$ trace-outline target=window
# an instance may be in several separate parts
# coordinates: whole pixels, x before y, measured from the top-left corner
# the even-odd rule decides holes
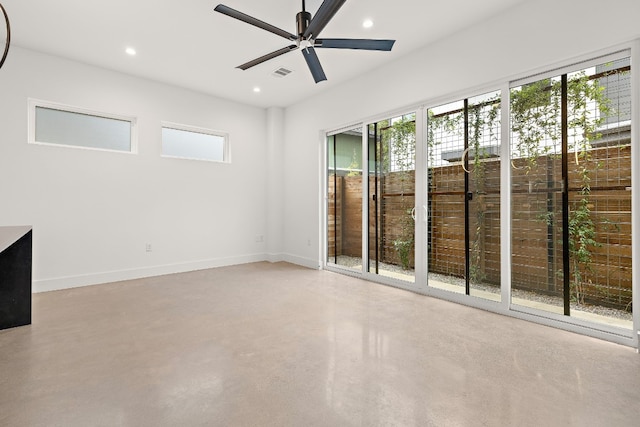
[[[511,267],[512,303],[522,309],[527,307],[631,330],[633,326],[632,309],[632,203],[631,196],[632,174],[631,151],[631,58],[622,53],[548,73],[515,85],[511,89],[511,136],[512,263]]]
[[[485,309],[532,320],[627,345],[638,346],[638,316],[633,311],[638,289],[634,244],[637,240],[638,204],[631,189],[639,180],[635,164],[640,158],[637,149],[637,79],[630,50],[625,49],[503,82],[493,90],[439,100],[421,107],[415,113],[362,124],[356,128],[327,133],[325,189],[325,266],[340,272]]]
[[[494,301],[501,301],[501,220],[500,216],[501,198],[501,161],[499,148],[501,137],[501,110],[502,92],[495,91],[427,109],[427,191],[428,197],[427,244],[428,284],[432,287]]]
[[[228,134],[211,130],[187,126],[168,123],[164,123],[162,127],[162,156],[186,159],[211,161],[220,162],[229,162]]]
[[[29,104],[30,128],[29,143],[44,144],[124,152],[136,152],[135,133],[136,118],[121,116],[91,111],[42,101],[30,100]]]

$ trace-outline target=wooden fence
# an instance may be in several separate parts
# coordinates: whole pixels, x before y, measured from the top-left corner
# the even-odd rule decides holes
[[[465,173],[460,164],[431,168],[429,172],[429,271],[460,277],[465,275],[465,198],[469,197],[469,224],[470,276],[472,280],[499,286],[501,273],[500,258],[500,159],[487,159],[480,163],[482,171],[471,169],[469,176],[469,195],[464,190]],[[595,228],[597,244],[589,247],[591,262],[577,270],[582,276],[582,290],[584,301],[629,310],[631,301],[631,168],[629,145],[591,149],[589,164],[584,164],[573,156],[569,156],[569,205],[572,212],[577,210],[584,196],[581,192],[584,184],[579,165],[592,170],[589,176],[590,192],[587,205]],[[512,216],[511,220],[512,236],[512,287],[546,294],[563,295],[562,220],[561,214],[562,198],[561,163],[560,158],[542,156],[529,169],[523,160],[512,160]],[[329,256],[340,255],[361,257],[362,221],[362,176],[338,176],[329,178],[329,207],[328,224]],[[391,173],[378,180],[378,225],[379,261],[398,265],[401,261],[392,242],[406,238],[407,227],[413,227],[409,213],[414,204],[414,177],[412,173]],[[375,259],[375,201],[370,200],[370,258]],[[369,179],[370,191],[374,195],[375,181],[373,177]]]

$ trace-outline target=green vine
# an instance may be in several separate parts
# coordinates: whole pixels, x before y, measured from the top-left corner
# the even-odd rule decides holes
[[[536,167],[539,158],[551,154],[552,146],[544,142],[550,140],[559,142],[561,133],[558,118],[560,114],[560,98],[561,84],[559,80],[545,79],[523,86],[518,90],[511,90],[511,131],[518,136],[516,143],[512,150],[512,156],[525,159],[524,168],[527,175]]]
[[[567,86],[567,96],[568,150],[575,154],[576,172],[580,182],[579,199],[573,204],[569,214],[568,231],[569,231],[570,285],[572,300],[580,304],[584,303],[586,287],[593,284],[589,277],[593,272],[593,249],[603,245],[597,241],[596,225],[591,213],[591,175],[601,166],[592,159],[592,141],[601,137],[597,130],[609,113],[609,104],[596,80],[591,80],[583,71],[570,76]],[[560,123],[561,111],[560,105],[562,84],[559,79],[545,79],[522,87],[511,94],[512,132],[518,136],[512,154],[524,159],[525,174],[529,174],[538,164],[539,159],[544,156],[557,157],[552,151],[561,141]],[[539,217],[551,226],[555,220],[555,212],[546,212]]]
[[[470,126],[469,145],[470,150],[473,154],[473,168],[470,173],[473,184],[474,199],[476,203],[476,217],[474,234],[470,249],[470,280],[479,284],[486,280],[486,274],[482,264],[482,259],[485,251],[484,244],[484,239],[486,211],[485,201],[486,195],[486,160],[489,155],[486,144],[483,144],[483,135],[488,134],[488,140],[490,144],[496,137],[495,132],[496,123],[499,123],[498,116],[500,107],[499,100],[499,94],[481,104],[469,107]]]
[[[485,203],[486,195],[486,160],[490,154],[488,150],[490,145],[498,145],[499,136],[496,130],[499,123],[500,103],[499,104],[500,94],[496,95],[490,98],[486,98],[481,102],[467,107],[467,115],[469,122],[468,146],[469,170],[473,199],[476,203],[476,214],[473,237],[470,243],[470,280],[476,282],[486,281],[486,274],[481,261],[485,253],[484,241],[486,209]],[[443,145],[444,140],[437,139],[439,137],[455,140],[459,146],[464,137],[465,121],[465,111],[463,109],[436,115],[430,109],[428,113],[427,142],[429,153],[429,165],[435,165],[433,154],[436,146]]]
[[[382,146],[386,153],[383,164],[384,172],[390,173],[392,168],[400,180],[400,208],[405,213],[400,219],[398,225],[400,232],[397,238],[392,241],[393,246],[403,269],[408,270],[411,266],[411,257],[415,244],[415,222],[411,216],[414,203],[414,198],[406,195],[409,189],[414,190],[412,172],[415,168],[415,119],[413,115],[405,116],[391,124],[387,121],[383,122],[386,126],[381,126],[382,132]],[[393,154],[393,169],[390,158]]]

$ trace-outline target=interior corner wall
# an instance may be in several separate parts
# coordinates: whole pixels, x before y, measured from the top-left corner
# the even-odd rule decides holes
[[[266,241],[258,237],[267,234],[266,140],[267,128],[265,110],[12,46],[7,60],[0,73],[0,225],[32,225],[34,254],[33,275],[34,291],[57,289],[262,260],[266,259]],[[137,117],[138,154],[27,144],[28,97],[103,112]],[[165,121],[229,132],[232,162],[228,164],[161,157],[161,121]]]
[[[284,247],[290,261],[310,266],[322,258],[322,199],[322,141],[319,132],[357,123],[369,117],[382,115],[386,112],[440,100],[454,100],[454,96],[469,96],[471,91],[500,89],[493,84],[547,69],[565,61],[637,39],[640,35],[637,19],[640,14],[640,2],[636,0],[612,0],[605,3],[595,0],[538,0],[523,2],[505,12],[456,34],[428,45],[408,55],[344,84],[329,88],[320,94],[286,109],[285,118],[285,215]],[[425,26],[430,20],[438,17],[425,17]]]
[[[283,218],[284,214],[283,205],[284,167],[283,157],[284,145],[284,109],[280,107],[271,107],[267,109],[267,162],[268,166],[267,177],[267,222],[268,226],[266,239],[267,245],[267,259],[272,262],[282,261],[284,259],[283,252],[283,241],[284,231]]]

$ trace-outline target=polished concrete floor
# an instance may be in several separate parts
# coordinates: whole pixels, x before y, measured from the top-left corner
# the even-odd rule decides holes
[[[640,426],[640,357],[634,349],[324,271],[309,270],[287,264],[257,263],[34,295],[33,325],[0,331],[0,426]]]

